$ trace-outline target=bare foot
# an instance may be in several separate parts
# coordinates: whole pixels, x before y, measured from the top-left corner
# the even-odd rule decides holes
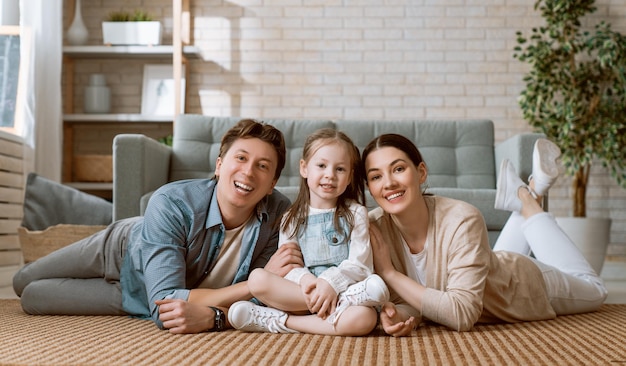
[[[541,200],[541,197],[534,198],[529,191],[529,190],[524,187],[520,187],[518,191],[518,196],[522,204],[522,208],[520,212],[524,218],[528,218],[538,213],[544,212],[540,204]]]
[[[543,196],[541,195],[536,194],[534,182],[534,181],[531,177],[531,179],[528,184],[528,186],[534,193],[535,191],[536,199],[537,203],[541,206],[543,206]]]

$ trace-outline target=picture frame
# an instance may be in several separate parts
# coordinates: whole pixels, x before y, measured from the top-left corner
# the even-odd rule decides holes
[[[174,92],[173,65],[157,64],[145,64],[144,68],[141,109],[141,115],[160,116],[174,116],[175,103]],[[181,107],[181,113],[184,113],[185,97],[185,77],[181,78],[181,93],[180,97]],[[185,67],[183,64],[182,73],[185,76]]]

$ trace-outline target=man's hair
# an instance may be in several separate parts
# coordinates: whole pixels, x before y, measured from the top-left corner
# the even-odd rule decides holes
[[[219,157],[224,157],[235,141],[239,139],[244,139],[257,138],[271,145],[275,148],[277,155],[276,170],[274,175],[274,179],[278,180],[285,165],[286,157],[286,151],[284,137],[281,131],[272,126],[261,121],[257,121],[252,119],[242,119],[226,132],[221,141]]]

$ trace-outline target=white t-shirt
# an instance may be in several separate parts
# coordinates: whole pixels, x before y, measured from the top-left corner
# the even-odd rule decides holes
[[[214,289],[223,288],[231,285],[235,277],[237,269],[244,230],[243,229],[248,222],[247,220],[241,226],[225,231],[225,236],[224,241],[215,265],[211,271],[198,287],[201,288],[209,288]]]
[[[426,285],[426,272],[427,252],[428,242],[426,241],[424,245],[424,249],[419,253],[415,254],[411,253],[411,252],[407,244],[403,238],[403,247],[405,251],[405,256],[407,271],[408,276],[424,286]]]

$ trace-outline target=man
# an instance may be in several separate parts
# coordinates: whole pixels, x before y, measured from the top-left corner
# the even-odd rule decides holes
[[[241,120],[223,136],[214,178],[172,182],[160,188],[153,194],[144,216],[117,221],[104,230],[25,266],[14,276],[13,285],[25,312],[32,314],[102,315],[123,314],[152,319],[158,326],[173,333],[195,333],[210,330],[221,330],[227,326],[227,307],[236,301],[252,298],[245,283],[250,270],[264,266],[273,273],[284,275],[294,266],[303,265],[296,245],[276,252],[278,232],[276,223],[289,205],[289,199],[273,189],[285,164],[285,145],[282,133],[274,127],[251,120]]]

